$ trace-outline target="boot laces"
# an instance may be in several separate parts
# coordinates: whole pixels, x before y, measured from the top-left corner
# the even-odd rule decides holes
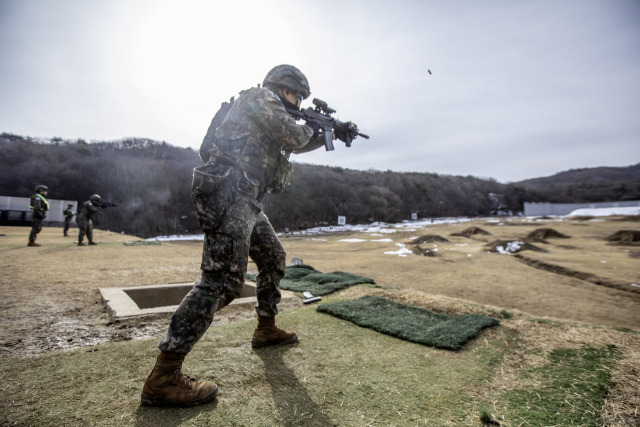
[[[191,382],[196,380],[187,375],[183,373],[182,372],[180,368],[178,368],[173,372],[172,377],[173,383],[174,381],[176,385],[186,388],[191,389]]]

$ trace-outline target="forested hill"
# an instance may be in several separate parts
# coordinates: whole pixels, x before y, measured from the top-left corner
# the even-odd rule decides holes
[[[547,201],[569,203],[579,200],[575,203],[582,202],[617,201],[622,200],[640,200],[640,163],[625,167],[605,167],[574,169],[558,173],[551,176],[521,181],[517,185],[541,191]]]
[[[376,221],[397,222],[411,218],[413,212],[419,217],[464,216],[489,215],[522,211],[523,201],[584,202],[640,199],[639,165],[622,168],[598,168],[564,172],[550,177],[509,184],[467,176],[453,176],[430,173],[402,173],[387,171],[358,171],[341,168],[294,163],[294,170],[290,184],[282,195],[270,195],[265,198],[265,210],[277,230],[287,227],[293,230],[311,227],[320,224],[335,224],[339,215],[346,216],[348,223],[368,223]],[[190,199],[192,169],[201,163],[196,151],[146,139],[125,139],[117,141],[88,143],[82,140],[63,140],[58,137],[45,141],[4,133],[0,137],[0,196],[30,197],[36,184],[44,184],[50,187],[49,198],[84,201],[96,192],[119,207],[105,209],[98,227],[146,237],[166,234],[200,232]]]

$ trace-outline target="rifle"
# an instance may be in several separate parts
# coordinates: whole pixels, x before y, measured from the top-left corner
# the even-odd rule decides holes
[[[105,200],[101,201],[99,206],[98,207],[105,209],[109,207],[119,207],[119,205],[109,201],[103,201]]]
[[[310,107],[301,110],[285,107],[288,113],[296,120],[311,120],[319,123],[324,135],[326,152],[334,150],[332,132],[334,129],[337,138],[345,142],[346,146],[350,148],[352,140],[359,136],[369,140],[369,135],[360,133],[356,124],[351,122],[342,122],[330,116],[337,111],[329,107],[326,102],[314,97],[313,102],[315,108]]]

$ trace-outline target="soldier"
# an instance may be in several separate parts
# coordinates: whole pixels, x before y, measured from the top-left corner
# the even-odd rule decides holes
[[[269,71],[261,88],[253,88],[243,91],[231,107],[221,125],[215,131],[212,142],[206,136],[203,144],[211,144],[206,157],[207,164],[195,169],[192,196],[201,225],[205,234],[200,277],[175,312],[165,335],[157,346],[161,350],[154,367],[145,382],[141,397],[141,404],[155,406],[195,406],[214,400],[218,387],[212,382],[195,380],[183,374],[181,369],[184,358],[209,327],[216,311],[227,305],[239,295],[244,285],[249,256],[258,267],[256,308],[258,324],[253,334],[252,347],[257,348],[298,342],[296,333],[275,327],[275,317],[281,296],[279,283],[285,272],[286,254],[262,208],[261,199],[267,192],[281,192],[292,168],[288,160],[289,154],[307,152],[325,145],[317,123],[296,124],[284,106],[299,109],[302,100],[311,95],[308,80],[297,68],[290,65],[279,65]]]
[[[32,220],[32,227],[29,238],[28,246],[42,246],[36,242],[37,235],[42,229],[42,222],[46,217],[46,213],[49,209],[49,203],[45,197],[48,193],[48,187],[44,185],[37,185],[35,188],[36,194],[33,195],[30,200],[30,208],[32,211],[31,222]]]
[[[91,199],[82,203],[76,218],[79,227],[78,246],[87,246],[82,242],[86,233],[89,245],[98,245],[93,240],[93,220],[96,219],[99,214],[99,209],[101,205],[101,198],[98,194],[94,194],[89,198]]]
[[[73,208],[73,204],[68,204],[68,205],[67,209],[63,211],[64,221],[64,225],[63,236],[66,237],[68,236],[68,232],[70,225],[70,223],[73,218],[76,214],[72,209]]]

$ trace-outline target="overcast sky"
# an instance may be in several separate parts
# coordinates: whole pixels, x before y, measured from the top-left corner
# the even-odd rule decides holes
[[[351,168],[477,176],[507,182],[551,175],[568,169],[602,166],[627,166],[640,162],[640,0],[445,0],[437,1],[383,0],[223,0],[28,0],[0,0],[0,131],[33,137],[96,140],[114,140],[126,137],[149,138],[197,150],[219,104],[242,90],[262,82],[267,71],[277,64],[290,63],[301,69],[310,81],[312,94],[303,107],[315,96],[328,102],[340,120],[355,122],[371,139],[356,139],[350,149],[337,142],[335,152],[318,151],[294,157],[294,161]]]

